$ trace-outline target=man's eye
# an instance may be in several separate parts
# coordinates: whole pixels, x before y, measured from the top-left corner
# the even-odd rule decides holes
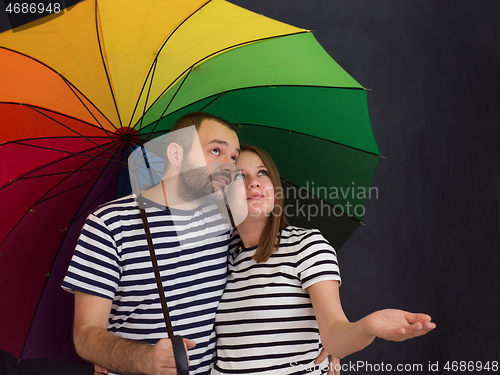
[[[237,158],[238,157],[234,156],[232,157],[231,158],[232,162],[236,163],[237,159]]]
[[[220,149],[216,148],[214,149],[212,149],[211,152],[215,155],[220,155]]]

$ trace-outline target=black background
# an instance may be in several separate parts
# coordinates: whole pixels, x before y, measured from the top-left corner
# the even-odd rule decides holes
[[[424,337],[402,343],[386,342],[378,339],[369,347],[344,359],[343,363],[350,364],[359,361],[373,365],[421,364],[424,370],[406,373],[433,373],[426,369],[438,360],[440,374],[453,373],[444,369],[445,363],[455,361],[500,361],[500,150],[500,1],[489,0],[239,0],[231,2],[281,21],[315,31],[316,37],[333,58],[369,91],[369,104],[373,128],[381,152],[386,158],[379,163],[372,185],[378,188],[378,196],[369,200],[363,228],[358,229],[339,252],[343,281],[341,293],[344,308],[350,320],[356,320],[377,309],[391,307],[429,313],[437,324],[437,329]],[[0,352],[0,374],[92,374],[91,368],[47,361],[23,361],[19,363]],[[357,372],[343,371],[344,374],[385,372],[358,368]]]

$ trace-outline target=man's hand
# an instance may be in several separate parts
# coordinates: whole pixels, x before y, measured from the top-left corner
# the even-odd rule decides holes
[[[155,346],[154,351],[152,369],[148,374],[155,375],[177,375],[175,361],[173,354],[171,342],[169,339],[163,339],[159,340]],[[94,364],[94,375],[103,375],[109,374],[109,371],[105,368],[97,364]],[[195,342],[184,338],[184,343],[186,350],[194,348],[196,344]]]
[[[150,373],[153,375],[177,375],[174,353],[173,352],[172,343],[170,339],[162,339],[157,342],[154,349],[153,360],[153,372]],[[191,349],[195,347],[196,343],[190,340],[184,339],[184,345],[187,353],[188,349]],[[190,358],[187,356],[188,362]]]
[[[110,313],[112,301],[104,298],[75,291],[74,343],[78,354],[89,362],[99,364],[100,372],[106,374],[106,370],[119,373],[158,375],[176,375],[176,369],[172,345],[169,339],[159,340],[156,345],[151,345],[138,341],[123,339],[107,331],[108,318]],[[194,348],[195,343],[189,340],[185,340],[186,349]]]
[[[96,364],[94,364],[94,375],[110,374],[108,373],[110,372],[106,369]]]

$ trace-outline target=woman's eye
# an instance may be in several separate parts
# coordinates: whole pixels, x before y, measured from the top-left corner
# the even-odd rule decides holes
[[[260,170],[257,174],[257,176],[268,176],[268,175],[267,171],[263,170]]]
[[[243,179],[244,177],[243,173],[239,172],[237,172],[236,174],[235,172],[234,179],[234,180]]]

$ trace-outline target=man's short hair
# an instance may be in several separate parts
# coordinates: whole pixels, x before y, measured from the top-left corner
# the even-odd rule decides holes
[[[171,130],[176,130],[195,125],[197,130],[198,130],[203,120],[213,120],[218,122],[234,131],[233,126],[226,120],[218,116],[209,113],[203,112],[193,112],[184,115],[177,120],[174,124]]]
[[[197,132],[201,125],[204,120],[213,120],[225,126],[234,131],[235,131],[234,127],[226,120],[218,116],[209,113],[203,112],[193,112],[184,115],[177,120],[174,124],[171,130],[172,137],[169,137],[168,143],[174,142],[180,145],[183,149],[187,155],[191,150],[193,139],[187,136],[189,134],[185,132],[174,132],[177,130],[189,127],[195,125]]]

